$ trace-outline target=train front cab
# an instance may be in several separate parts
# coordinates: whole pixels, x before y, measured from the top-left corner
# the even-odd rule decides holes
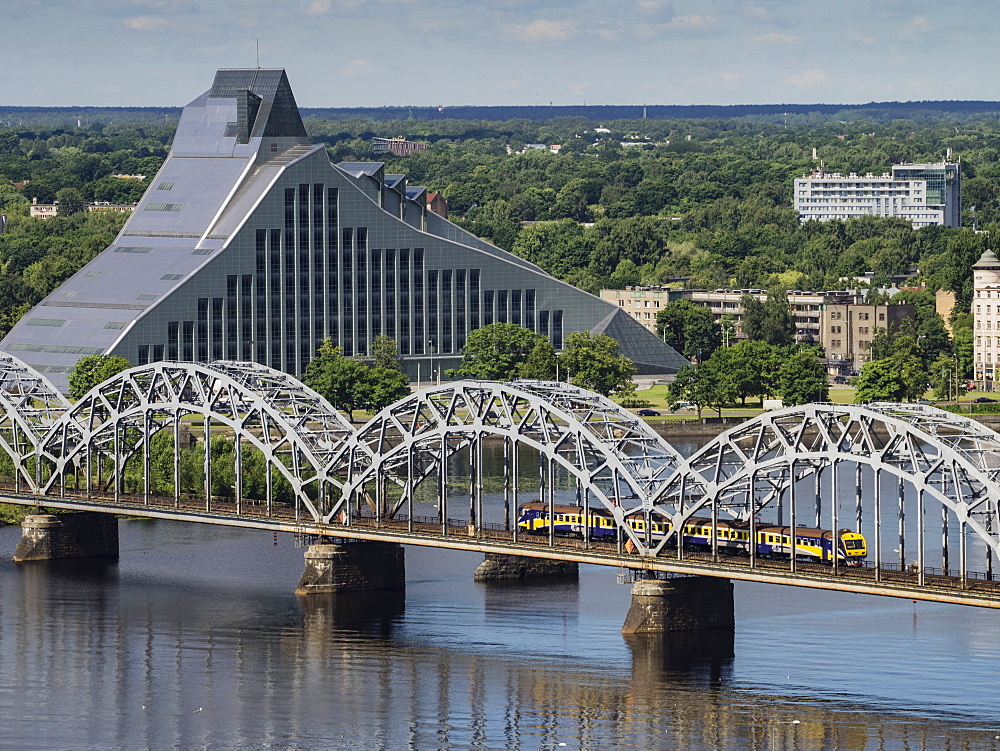
[[[840,539],[839,552],[841,557],[848,565],[855,566],[862,566],[867,555],[866,542],[864,536],[859,533],[844,529],[840,531]]]

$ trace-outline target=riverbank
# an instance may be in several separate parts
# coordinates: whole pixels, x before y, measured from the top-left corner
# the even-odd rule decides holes
[[[752,419],[750,416],[725,416],[721,417],[706,417],[701,420],[695,419],[647,419],[647,423],[660,435],[666,438],[693,437],[713,437],[737,425]],[[1000,432],[1000,414],[972,414],[963,416],[968,417],[995,431]]]
[[[0,527],[12,525],[20,526],[24,520],[25,516],[35,512],[35,506],[26,506],[15,504],[0,503]]]

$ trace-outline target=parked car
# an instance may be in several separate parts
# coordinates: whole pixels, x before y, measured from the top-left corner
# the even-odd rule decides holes
[[[918,404],[927,405],[933,405],[936,403],[932,400],[924,398],[921,398],[916,400],[917,405]]]
[[[836,384],[847,385],[850,381],[846,376],[838,375],[833,378],[833,383]]]
[[[998,401],[992,398],[986,397],[978,397],[973,400],[975,404],[976,403],[995,403]]]
[[[660,416],[660,412],[647,408],[637,410],[637,415],[645,417],[651,417]]]
[[[670,405],[670,410],[675,412],[682,410],[695,410],[696,406],[690,402],[682,401]]]

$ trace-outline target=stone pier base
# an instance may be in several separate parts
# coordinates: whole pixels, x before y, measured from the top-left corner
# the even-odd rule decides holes
[[[13,560],[17,562],[93,557],[115,558],[119,557],[118,520],[114,515],[92,512],[82,512],[59,515],[41,514],[26,516],[22,524],[22,538],[15,550]]]
[[[404,549],[400,544],[364,541],[335,544],[319,544],[309,546],[305,553],[305,568],[295,594],[354,592],[376,590],[403,590],[405,586]]]
[[[664,580],[641,580],[634,583],[632,590],[632,602],[622,630],[623,634],[633,634],[699,631],[705,629],[734,628],[733,584],[729,579],[699,576]]]
[[[474,580],[482,582],[520,580],[559,577],[578,577],[578,564],[574,562],[551,560],[540,558],[490,553],[486,553],[484,561],[474,571]]]

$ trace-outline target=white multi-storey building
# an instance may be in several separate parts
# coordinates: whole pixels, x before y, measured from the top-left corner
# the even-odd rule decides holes
[[[802,222],[811,220],[826,221],[838,219],[845,220],[866,215],[897,216],[910,220],[915,229],[928,225],[961,226],[961,206],[960,169],[958,164],[945,162],[934,164],[915,164],[893,165],[891,174],[876,176],[870,173],[863,176],[852,173],[847,175],[817,170],[807,176],[794,180],[794,205]]]
[[[1000,362],[1000,261],[992,250],[986,250],[981,257],[973,266],[974,290],[973,310],[974,316],[974,380],[981,386],[991,384],[996,377],[997,367]]]

